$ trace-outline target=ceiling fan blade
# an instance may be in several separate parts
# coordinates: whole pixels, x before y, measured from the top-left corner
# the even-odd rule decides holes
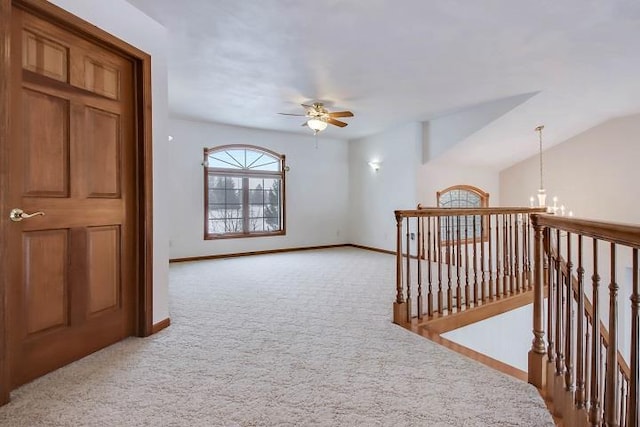
[[[314,106],[313,105],[301,104],[300,105],[306,108],[314,109]]]
[[[344,122],[332,118],[328,118],[327,121],[328,123],[336,126],[343,127],[347,126],[348,124]]]
[[[295,116],[306,116],[305,114],[301,114],[285,113],[276,113],[280,115]]]
[[[340,112],[331,112],[327,114],[331,117],[352,117],[354,116],[352,112],[350,111],[342,111]]]

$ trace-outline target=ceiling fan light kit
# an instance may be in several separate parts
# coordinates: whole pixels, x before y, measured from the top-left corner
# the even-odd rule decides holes
[[[328,126],[327,122],[318,118],[309,119],[306,123],[307,126],[314,131],[314,134],[321,131],[325,130]]]
[[[278,113],[282,115],[301,116],[309,118],[303,125],[308,127],[314,131],[314,135],[326,129],[329,124],[340,127],[344,127],[348,125],[347,123],[336,119],[336,117],[353,117],[353,113],[350,111],[330,112],[324,107],[323,103],[317,102],[312,105],[300,104],[306,109],[305,114]]]

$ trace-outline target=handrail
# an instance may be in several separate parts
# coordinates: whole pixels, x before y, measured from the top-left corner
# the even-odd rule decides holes
[[[394,211],[396,218],[442,216],[457,216],[490,214],[507,214],[530,213],[542,213],[547,210],[544,208],[518,207],[496,207],[474,208],[451,208],[423,207],[419,206],[419,208],[414,210],[396,210]]]
[[[622,245],[636,248],[640,248],[640,228],[638,225],[582,219],[571,217],[565,217],[548,214],[533,214],[532,217],[533,226],[537,225],[560,229],[564,231]]]

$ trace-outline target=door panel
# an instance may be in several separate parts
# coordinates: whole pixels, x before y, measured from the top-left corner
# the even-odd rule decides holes
[[[68,235],[67,230],[28,232],[23,234],[24,244],[24,292],[26,303],[26,314],[27,336],[54,328],[67,326],[68,322],[68,290],[67,286],[68,244]]]
[[[24,149],[23,163],[24,175],[24,196],[67,197],[69,188],[69,101],[46,93],[38,92],[24,88],[22,98],[23,111],[22,142]]]
[[[86,141],[87,149],[88,197],[97,197],[120,198],[120,166],[120,136],[121,132],[120,117],[115,114],[93,108],[86,108],[87,127],[94,130],[92,137]]]
[[[46,38],[33,33],[27,30],[23,30],[23,41],[22,58],[23,68],[67,83],[68,51],[66,47]]]
[[[117,225],[107,227],[90,227],[87,232],[88,242],[88,259],[89,295],[88,314],[93,315],[107,309],[118,309],[120,305],[120,279],[116,272],[120,270],[119,265],[120,229]]]
[[[84,79],[79,84],[86,89],[92,92],[114,99],[119,99],[119,90],[120,82],[119,69],[85,55],[84,62]],[[72,84],[78,84],[73,81]]]
[[[11,98],[13,102],[8,176],[11,184],[7,201],[28,213],[41,211],[45,214],[10,224],[7,236],[11,253],[8,295],[9,367],[12,388],[135,333],[137,274],[137,195],[135,162],[136,148],[133,64],[131,60],[19,9],[12,9],[12,56]]]

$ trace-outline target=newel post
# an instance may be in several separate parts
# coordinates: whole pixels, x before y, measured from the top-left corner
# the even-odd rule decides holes
[[[528,382],[541,389],[545,386],[547,359],[544,338],[544,322],[543,315],[544,293],[543,243],[543,236],[544,228],[538,222],[538,214],[532,214],[532,222],[535,231],[534,250],[534,288],[533,311],[533,336],[532,347],[528,354]]]
[[[403,217],[397,210],[395,214],[397,229],[396,256],[396,299],[393,305],[393,322],[397,324],[403,324],[407,323],[407,304],[405,301],[403,291],[403,284],[402,241],[402,225]]]

